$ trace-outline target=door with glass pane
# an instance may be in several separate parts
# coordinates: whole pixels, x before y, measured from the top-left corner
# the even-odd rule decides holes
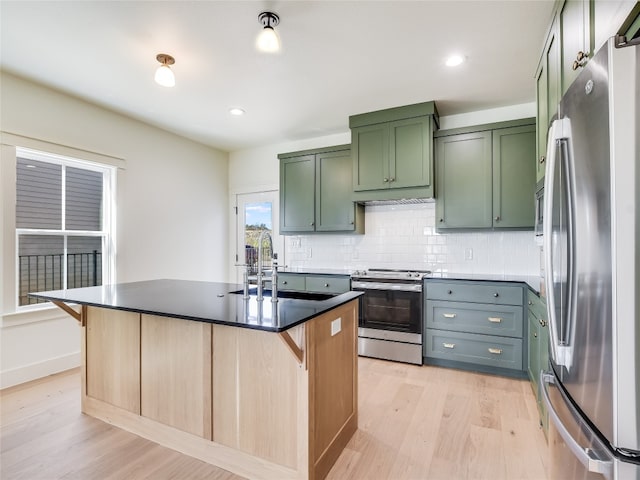
[[[278,192],[274,191],[259,192],[236,195],[236,242],[235,261],[236,265],[249,265],[251,274],[256,274],[260,250],[262,249],[263,267],[270,268],[272,252],[278,253],[278,261],[281,266],[284,262],[284,249],[277,229],[278,221],[278,206],[277,202]],[[242,281],[243,268],[238,266],[234,274],[230,275],[238,282]],[[272,239],[272,246],[264,234],[261,245],[259,241],[261,235],[264,231],[268,232]]]

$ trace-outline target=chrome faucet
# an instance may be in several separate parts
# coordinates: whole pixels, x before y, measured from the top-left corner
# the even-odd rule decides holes
[[[264,238],[267,237],[272,255],[272,296],[271,298],[272,302],[277,302],[277,254],[273,253],[273,241],[271,235],[267,230],[263,230],[260,235],[258,241],[258,260],[257,283],[257,300],[259,301],[263,300],[263,295],[264,281],[263,274],[264,276],[262,260],[263,262],[263,250],[262,246]]]

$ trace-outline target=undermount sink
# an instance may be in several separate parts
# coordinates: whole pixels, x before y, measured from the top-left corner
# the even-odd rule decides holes
[[[298,299],[302,300],[323,301],[334,297],[336,295],[323,293],[305,292],[282,291],[278,291],[277,296],[279,298]],[[262,295],[266,298],[271,298],[271,290],[264,290]],[[257,288],[253,288],[249,290],[249,295],[257,295]],[[242,290],[237,290],[229,293],[242,295],[245,292]]]

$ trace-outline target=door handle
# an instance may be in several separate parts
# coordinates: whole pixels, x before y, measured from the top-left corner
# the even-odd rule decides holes
[[[548,385],[555,384],[555,378],[552,373],[540,371],[542,399],[548,413],[549,419],[555,426],[557,431],[560,435],[569,449],[583,466],[590,472],[599,473],[603,475],[607,478],[612,478],[613,462],[610,460],[604,460],[596,455],[594,449],[582,447],[570,433],[560,418],[553,405],[550,399],[548,389]],[[600,451],[606,452],[606,448],[591,431],[588,436],[592,437],[598,446]],[[567,400],[564,400],[571,411],[572,414],[578,418]],[[587,425],[581,425],[584,428],[591,430]],[[564,399],[564,395],[558,388],[560,394]]]

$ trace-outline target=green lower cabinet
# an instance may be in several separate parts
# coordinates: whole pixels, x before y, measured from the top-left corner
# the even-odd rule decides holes
[[[521,378],[526,377],[527,347],[527,330],[524,318],[525,287],[520,283],[439,279],[427,279],[425,283],[425,329],[423,351],[425,364],[432,364],[485,372]]]
[[[323,232],[364,233],[364,206],[353,203],[352,196],[352,159],[349,145],[339,146],[278,155],[280,162],[280,234],[287,235]]]
[[[546,306],[542,300],[529,290],[528,297],[528,355],[527,370],[532,389],[535,393],[540,420],[540,424],[546,436],[548,431],[548,415],[541,394],[541,384],[540,371],[549,369],[549,333],[546,318]]]
[[[529,229],[534,227],[534,197],[536,181],[536,170],[534,164],[536,153],[536,128],[533,118],[517,122],[506,122],[490,126],[470,127],[459,133],[451,132],[440,132],[436,142],[436,228],[441,229]]]
[[[350,276],[346,275],[320,274],[300,273],[278,273],[278,287],[279,291],[288,291],[318,293],[339,294],[350,291],[351,286],[350,281]]]

